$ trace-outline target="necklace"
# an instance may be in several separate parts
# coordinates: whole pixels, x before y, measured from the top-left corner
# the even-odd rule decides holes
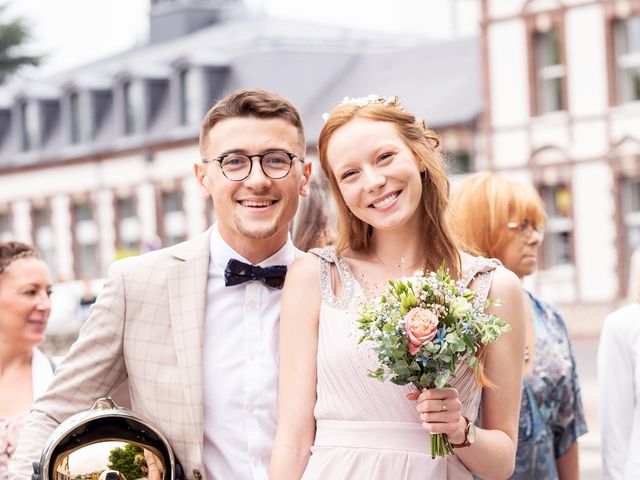
[[[420,259],[412,264],[413,265],[406,266],[406,261],[404,257],[401,257],[398,263],[394,265],[390,265],[383,261],[381,257],[377,253],[373,248],[372,250],[375,256],[382,265],[389,269],[404,270],[404,271],[408,270],[413,269],[420,263]]]

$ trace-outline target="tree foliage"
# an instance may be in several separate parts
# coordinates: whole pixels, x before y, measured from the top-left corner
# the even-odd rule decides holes
[[[40,63],[42,57],[23,54],[22,48],[30,39],[30,33],[24,19],[18,18],[13,20],[5,21],[0,20],[0,84],[4,83],[6,79],[17,71],[22,67],[27,65],[36,66]],[[4,16],[3,15],[7,5],[0,5],[0,16]]]
[[[117,447],[111,450],[109,454],[109,461],[107,465],[109,469],[117,470],[124,475],[127,480],[136,479],[140,478],[143,475],[139,465],[135,464],[135,459],[136,455],[143,454],[143,449],[137,445],[127,444],[123,447]]]

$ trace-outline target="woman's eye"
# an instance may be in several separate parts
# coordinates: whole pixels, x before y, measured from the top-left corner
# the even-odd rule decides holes
[[[383,162],[392,158],[394,154],[389,152],[388,152],[380,155],[377,160],[378,163]]]
[[[356,173],[353,169],[342,174],[340,178],[342,179],[340,180],[344,180],[350,177]]]

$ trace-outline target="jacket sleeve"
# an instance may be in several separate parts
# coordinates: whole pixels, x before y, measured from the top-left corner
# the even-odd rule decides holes
[[[49,388],[35,403],[19,439],[16,451],[9,464],[9,480],[23,480],[31,478],[33,472],[32,463],[39,461],[43,449],[49,436],[60,423],[75,413],[89,409],[98,398],[108,396],[127,379],[123,351],[123,338],[126,310],[126,296],[124,276],[127,259],[112,265],[105,285],[92,308],[90,316],[68,354],[58,366]]]
[[[602,443],[603,469],[605,480],[623,480],[625,464],[628,457],[632,423],[634,396],[630,386],[633,378],[633,359],[626,338],[623,319],[612,313],[605,320],[600,339],[597,360],[597,373],[599,388],[599,403]]]

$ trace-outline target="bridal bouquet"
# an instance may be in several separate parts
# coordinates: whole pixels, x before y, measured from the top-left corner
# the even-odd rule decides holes
[[[473,301],[476,293],[450,278],[442,265],[437,272],[425,273],[419,270],[412,276],[390,281],[386,291],[361,305],[359,311],[358,327],[363,332],[358,342],[368,341],[377,355],[379,367],[369,372],[369,376],[380,381],[388,380],[401,386],[411,383],[419,389],[449,386],[449,382],[454,375],[458,364],[463,360],[472,368],[478,367],[478,356],[483,346],[495,340],[511,327],[495,315],[486,313],[485,309],[491,302],[487,301],[484,305],[476,305]],[[432,458],[454,453],[451,445],[444,434],[431,435],[431,450]]]

